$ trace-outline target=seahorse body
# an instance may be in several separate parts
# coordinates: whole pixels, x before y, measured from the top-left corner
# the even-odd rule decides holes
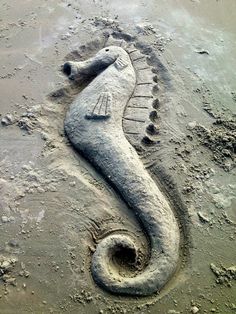
[[[134,212],[139,220],[150,243],[150,254],[148,265],[140,272],[132,277],[123,277],[113,265],[112,257],[118,249],[123,248],[134,250],[138,256],[139,245],[137,239],[126,234],[112,234],[102,239],[97,246],[92,258],[91,270],[94,280],[101,286],[112,293],[132,295],[149,295],[161,289],[175,272],[179,256],[179,243],[180,239],[178,225],[174,215],[165,197],[144,167],[136,151],[125,137],[122,125],[124,110],[134,92],[136,84],[136,74],[128,53],[120,47],[110,46],[99,51],[95,57],[83,62],[67,62],[64,66],[64,70],[70,78],[85,77],[98,74],[90,83],[77,97],[70,107],[65,120],[65,130],[74,147],[90,161],[116,189]]]

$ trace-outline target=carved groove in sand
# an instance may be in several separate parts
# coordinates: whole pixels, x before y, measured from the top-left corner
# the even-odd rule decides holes
[[[134,46],[126,49],[116,46],[110,46],[101,50],[92,58],[82,62],[65,62],[63,71],[72,79],[80,78],[84,79],[93,78],[87,87],[80,93],[72,104],[65,120],[65,130],[74,147],[88,159],[116,189],[136,215],[148,239],[149,251],[146,264],[140,269],[137,264],[139,259],[141,250],[139,240],[132,235],[125,233],[107,235],[98,244],[92,258],[91,270],[94,280],[101,286],[112,293],[134,295],[149,295],[161,289],[172,276],[176,269],[179,256],[179,246],[180,238],[178,224],[167,200],[145,168],[133,146],[137,141],[149,144],[153,140],[148,134],[155,137],[155,126],[150,122],[155,104],[152,93],[153,83],[153,75],[145,57]],[[135,270],[133,274],[125,275],[121,273],[114,260],[117,251],[134,256],[133,265]]]

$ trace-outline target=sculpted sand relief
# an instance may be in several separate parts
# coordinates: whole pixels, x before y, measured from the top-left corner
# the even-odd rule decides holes
[[[156,132],[155,127],[150,120],[154,114],[153,108],[155,104],[152,93],[154,83],[152,79],[153,75],[150,68],[146,63],[146,58],[134,47],[125,50],[117,46],[109,46],[99,51],[94,57],[82,62],[65,62],[64,71],[70,79],[92,79],[87,86],[77,97],[71,105],[65,120],[65,130],[72,144],[105,178],[114,187],[137,217],[149,243],[149,253],[144,264],[139,267],[138,263],[141,250],[139,240],[129,233],[112,233],[100,240],[92,257],[91,268],[92,275],[96,283],[111,293],[133,295],[149,295],[160,290],[172,276],[178,264],[180,239],[179,228],[175,217],[166,198],[145,168],[132,144],[138,141],[148,143],[152,142]],[[134,273],[126,275],[120,271],[114,258],[119,250],[125,255],[131,256]]]

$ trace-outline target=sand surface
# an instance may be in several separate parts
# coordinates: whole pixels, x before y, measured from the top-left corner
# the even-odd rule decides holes
[[[236,245],[236,180],[235,173],[236,127],[236,2],[232,0],[152,0],[148,1],[82,0],[1,1],[0,22],[0,115],[0,221],[0,313],[150,313],[154,314],[201,313],[234,313],[236,309]],[[64,133],[64,117],[70,103],[83,87],[71,85],[61,71],[61,65],[71,58],[84,58],[94,54],[104,33],[114,31],[135,36],[137,41],[153,48],[166,71],[171,88],[162,90],[161,105],[158,112],[160,126],[159,145],[155,152],[155,166],[150,172],[170,199],[182,224],[182,253],[180,265],[174,277],[160,293],[147,298],[132,298],[110,295],[95,285],[90,273],[91,255],[95,246],[94,239],[96,224],[100,225],[101,233],[123,229],[142,235],[142,231],[124,202],[91,165],[74,151]]]

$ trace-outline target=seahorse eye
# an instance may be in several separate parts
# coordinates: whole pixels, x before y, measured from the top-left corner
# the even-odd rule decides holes
[[[105,49],[106,52],[110,51],[108,50],[110,49]]]

